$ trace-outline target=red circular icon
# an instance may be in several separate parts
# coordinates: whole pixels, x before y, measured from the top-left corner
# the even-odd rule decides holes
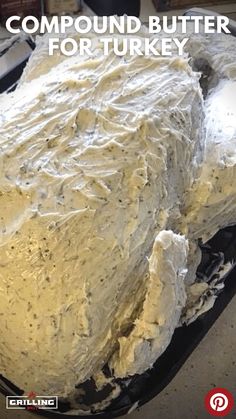
[[[234,403],[234,400],[232,394],[227,390],[223,388],[214,388],[208,392],[205,398],[205,405],[207,412],[213,416],[224,416],[228,415],[231,411],[233,407]]]

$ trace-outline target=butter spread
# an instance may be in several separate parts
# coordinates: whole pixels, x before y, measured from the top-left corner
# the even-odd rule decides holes
[[[15,93],[0,95],[0,332],[0,372],[25,391],[66,396],[72,392],[75,386],[96,374],[108,363],[116,376],[120,377],[145,371],[167,347],[186,303],[185,276],[188,267],[194,281],[196,262],[199,258],[196,242],[198,238],[211,236],[219,227],[234,221],[235,190],[233,186],[235,157],[232,139],[235,135],[235,116],[227,116],[228,108],[221,104],[222,97],[227,104],[236,83],[231,80],[222,81],[204,102],[199,82],[200,74],[190,67],[187,54],[183,57],[116,57],[112,50],[104,57],[98,38],[92,33],[93,57],[82,56],[65,57],[59,54],[52,57],[47,56],[47,36],[40,39]],[[140,39],[148,32],[142,27]],[[217,124],[212,120],[218,111]]]
[[[147,278],[148,284],[141,314],[135,321],[133,331],[126,337],[119,338],[119,352],[116,352],[111,362],[111,366],[114,370],[115,376],[119,376],[123,377],[137,373],[141,373],[150,367],[163,352],[170,341],[173,333],[179,322],[182,310],[186,302],[186,297],[184,279],[186,274],[186,270],[188,247],[187,241],[183,236],[179,236],[170,231],[162,231],[157,236],[155,240],[152,253],[149,262],[149,274]]]

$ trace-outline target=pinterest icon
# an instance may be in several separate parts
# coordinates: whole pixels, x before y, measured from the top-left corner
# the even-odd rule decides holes
[[[227,390],[223,388],[214,388],[208,392],[205,398],[205,405],[207,412],[213,416],[225,416],[229,414],[232,410],[234,402],[234,400],[232,394]]]

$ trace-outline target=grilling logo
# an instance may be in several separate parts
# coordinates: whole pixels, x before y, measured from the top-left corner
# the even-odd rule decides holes
[[[37,396],[35,392],[31,392],[26,396],[7,396],[6,399],[6,408],[8,409],[21,410],[32,410],[45,409],[49,410],[58,408],[58,396]]]
[[[205,405],[207,412],[213,416],[225,416],[229,414],[232,410],[234,402],[234,400],[232,394],[227,390],[223,388],[217,388],[210,390],[207,394],[205,398]]]

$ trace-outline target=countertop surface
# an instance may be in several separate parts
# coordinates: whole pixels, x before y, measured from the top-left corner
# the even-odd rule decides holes
[[[139,419],[143,418],[148,419],[168,419],[191,418],[202,419],[211,417],[206,411],[204,405],[204,397],[209,390],[215,387],[223,387],[229,390],[234,396],[236,401],[236,386],[235,382],[236,364],[236,357],[235,353],[236,343],[236,296],[228,306],[202,341],[189,358],[173,380],[156,398],[140,409],[129,414],[129,419]],[[10,411],[5,409],[5,398],[0,395],[0,419],[34,419],[36,416],[25,411]],[[214,10],[227,15],[232,18],[236,18],[236,2],[233,3],[208,7]],[[144,22],[148,20],[148,16],[156,14],[155,10],[152,4],[151,0],[142,0],[141,18]],[[232,412],[226,418],[236,418],[236,403]],[[0,30],[0,39],[6,37],[5,30]],[[169,14],[177,14],[174,11]],[[181,15],[181,11],[176,12]]]

